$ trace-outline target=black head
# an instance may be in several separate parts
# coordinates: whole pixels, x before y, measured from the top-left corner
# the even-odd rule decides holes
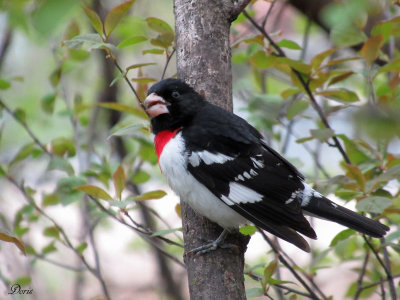
[[[181,80],[172,78],[168,78],[154,84],[148,91],[147,97],[144,103],[147,111],[152,117],[151,122],[154,134],[167,129],[173,130],[177,128],[185,126],[193,117],[198,110],[204,103],[204,99],[192,88]]]

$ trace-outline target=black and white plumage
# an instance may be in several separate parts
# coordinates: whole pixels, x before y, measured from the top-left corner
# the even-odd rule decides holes
[[[309,214],[338,223],[374,237],[382,237],[389,230],[387,226],[338,205],[311,188],[305,181],[303,175],[290,163],[265,143],[260,133],[243,119],[206,101],[188,85],[177,79],[166,79],[157,83],[150,88],[145,103],[147,111],[152,117],[151,122],[155,138],[155,144],[161,170],[172,189],[196,211],[226,229],[236,228],[242,224],[251,223],[295,245],[305,251],[309,251],[309,245],[299,233],[315,240],[316,234],[303,214]]]

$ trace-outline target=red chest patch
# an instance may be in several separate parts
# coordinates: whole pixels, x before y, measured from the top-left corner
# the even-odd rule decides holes
[[[172,131],[168,130],[164,130],[160,132],[155,136],[154,141],[155,147],[155,151],[157,155],[158,159],[159,159],[163,149],[168,142],[175,136],[180,129],[181,128],[179,128]]]

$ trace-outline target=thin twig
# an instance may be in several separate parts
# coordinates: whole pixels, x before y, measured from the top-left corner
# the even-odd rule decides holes
[[[311,299],[313,298],[312,295],[305,293],[305,292],[294,289],[291,288],[281,284],[276,284],[272,286],[274,286],[278,287],[278,288],[286,290],[289,292],[291,292],[299,295],[304,296]],[[264,278],[260,276],[251,272],[245,272],[244,274],[257,281],[262,281],[263,279]]]
[[[54,260],[48,258],[42,255],[35,254],[31,254],[36,258],[42,260],[46,262],[64,269],[69,270],[75,272],[81,272],[86,270],[86,268],[81,267],[77,267],[64,264],[65,263],[58,262]]]
[[[387,280],[383,279],[381,280],[373,283],[367,284],[361,287],[362,290],[370,288],[381,284],[381,282],[385,282],[389,280],[385,279]],[[393,279],[400,278],[400,274],[397,274],[392,276]]]
[[[168,65],[169,65],[170,61],[176,50],[174,47],[172,51],[170,54],[166,53],[166,62],[162,73],[161,80],[164,79]]]
[[[39,140],[36,136],[31,130],[28,126],[27,123],[16,116],[15,112],[14,112],[6,105],[2,99],[0,99],[0,106],[6,110],[13,118],[13,119],[23,127],[35,144],[41,148],[45,153],[51,157],[53,156],[53,154],[49,152],[46,148]]]
[[[362,268],[357,281],[357,287],[356,292],[354,296],[354,300],[360,299],[359,298],[362,291],[363,278],[364,278],[366,271],[369,258],[370,254],[369,249],[366,249],[366,252],[362,266]]]
[[[269,238],[263,231],[259,229],[258,231],[260,232],[264,239],[270,246],[274,252],[278,257],[279,261],[287,268],[309,293],[311,299],[320,299],[315,293],[313,290],[303,279],[297,272],[280,253],[279,248],[278,250]]]
[[[164,255],[171,259],[179,265],[185,268],[186,268],[184,264],[176,258],[167,252],[158,245],[157,244],[153,242],[152,238],[156,238],[173,245],[183,248],[183,245],[181,245],[165,238],[160,236],[154,237],[149,236],[149,232],[144,231],[133,226],[118,218],[112,213],[103,206],[95,197],[89,196],[91,200],[93,200],[98,207],[104,212],[120,223],[130,228],[139,234],[139,236],[161,251]]]
[[[272,11],[275,4],[276,4],[276,0],[273,0],[270,4],[270,5],[267,12],[266,13],[261,24],[262,27],[264,28],[269,17]]]
[[[57,229],[61,235],[64,241],[64,245],[71,250],[77,255],[88,270],[91,273],[98,279],[101,284],[105,286],[104,279],[100,275],[94,268],[89,265],[82,253],[79,252],[73,245],[68,236],[62,227],[39,206],[36,203],[26,191],[24,187],[18,184],[11,176],[7,175],[7,179],[23,194],[28,203],[32,205],[38,212],[52,223]],[[107,288],[104,290],[106,299],[111,299],[109,294]]]
[[[388,282],[391,299],[391,300],[395,300],[397,299],[396,290],[394,283],[393,276],[391,268],[390,260],[388,251],[386,246],[385,245],[385,239],[384,237],[380,239],[381,245],[384,245],[382,249],[384,260],[386,266],[387,274],[386,272]]]
[[[117,68],[123,76],[124,80],[125,80],[129,87],[136,97],[139,104],[145,113],[150,117],[150,116],[147,112],[144,104],[142,100],[135,89],[130,81],[127,76],[127,73],[122,69],[117,61],[116,57],[110,52],[109,52],[108,56],[110,57]]]
[[[314,96],[309,87],[309,85],[304,79],[300,72],[292,68],[291,69],[296,76],[300,82],[309,98],[312,105],[317,112],[322,122],[327,129],[332,129],[329,124],[324,113],[321,108],[318,104]],[[245,10],[243,13],[246,17],[267,40],[277,53],[278,57],[286,57],[286,56],[282,49],[276,44],[265,30],[265,29],[258,24]],[[346,163],[351,164],[350,160],[336,136],[333,136],[332,139],[334,142],[335,147],[339,150],[342,156]]]

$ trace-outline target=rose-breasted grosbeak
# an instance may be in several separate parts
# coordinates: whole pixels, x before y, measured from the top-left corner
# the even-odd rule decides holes
[[[243,119],[227,111],[208,102],[193,89],[182,81],[177,79],[165,79],[152,86],[144,103],[147,111],[151,116],[152,129],[155,136],[154,140],[160,168],[171,188],[197,212],[218,224],[225,229],[223,233],[215,242],[195,250],[203,251],[218,246],[225,236],[227,231],[242,224],[251,223],[295,245],[305,251],[310,252],[309,245],[299,233],[316,240],[316,234],[303,214],[309,214],[338,223],[373,237],[382,237],[389,230],[387,226],[349,210],[331,201],[313,189],[306,183],[303,175],[288,161],[266,144],[259,132]]]

